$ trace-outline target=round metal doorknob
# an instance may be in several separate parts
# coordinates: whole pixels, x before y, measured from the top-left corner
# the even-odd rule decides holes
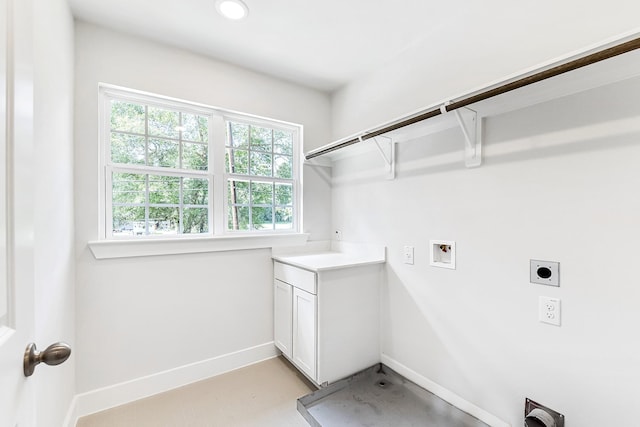
[[[41,363],[44,363],[48,365],[58,365],[66,361],[69,357],[71,353],[71,349],[69,345],[65,343],[59,342],[51,345],[41,352],[38,351],[34,343],[30,343],[26,348],[23,361],[24,375],[27,377],[31,376],[34,372],[36,366]]]

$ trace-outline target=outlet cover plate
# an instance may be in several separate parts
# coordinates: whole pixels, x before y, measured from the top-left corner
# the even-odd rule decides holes
[[[531,259],[530,262],[530,282],[532,283],[545,285],[559,287],[559,262],[536,260]]]
[[[410,246],[404,246],[404,251],[403,255],[404,263],[406,264],[413,265],[414,263],[414,247]]]
[[[558,326],[562,325],[561,324],[561,303],[560,299],[551,297],[539,296],[539,322],[546,323]]]

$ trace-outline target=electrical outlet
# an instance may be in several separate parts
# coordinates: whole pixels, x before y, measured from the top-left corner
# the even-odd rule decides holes
[[[560,326],[561,322],[561,302],[559,299],[555,298],[540,296],[539,299],[539,321],[545,323]]]
[[[414,263],[414,247],[410,246],[404,246],[404,263],[407,264],[413,265]]]
[[[336,230],[335,232],[335,236],[337,241],[341,241],[342,239],[342,232],[340,230]]]

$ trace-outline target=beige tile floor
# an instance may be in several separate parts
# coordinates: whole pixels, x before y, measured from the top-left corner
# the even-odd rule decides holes
[[[77,427],[272,427],[308,427],[307,423],[296,410],[296,399],[315,390],[288,362],[281,358],[275,358],[260,363],[164,393],[82,418],[77,422]]]

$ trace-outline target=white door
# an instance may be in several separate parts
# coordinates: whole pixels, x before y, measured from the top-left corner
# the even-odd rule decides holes
[[[274,282],[274,340],[275,344],[287,358],[292,359],[292,286],[277,279]]]
[[[305,373],[312,379],[316,381],[316,351],[317,347],[316,342],[316,312],[317,314],[316,296],[300,289],[293,287],[293,362]]]
[[[35,416],[32,380],[25,377],[23,371],[23,355],[27,345],[33,337],[34,323],[33,231],[34,226],[33,213],[34,190],[32,184],[33,134],[33,79],[31,71],[31,33],[33,28],[31,2],[20,0],[0,0],[0,223],[0,426],[15,427],[30,427],[35,425]]]

